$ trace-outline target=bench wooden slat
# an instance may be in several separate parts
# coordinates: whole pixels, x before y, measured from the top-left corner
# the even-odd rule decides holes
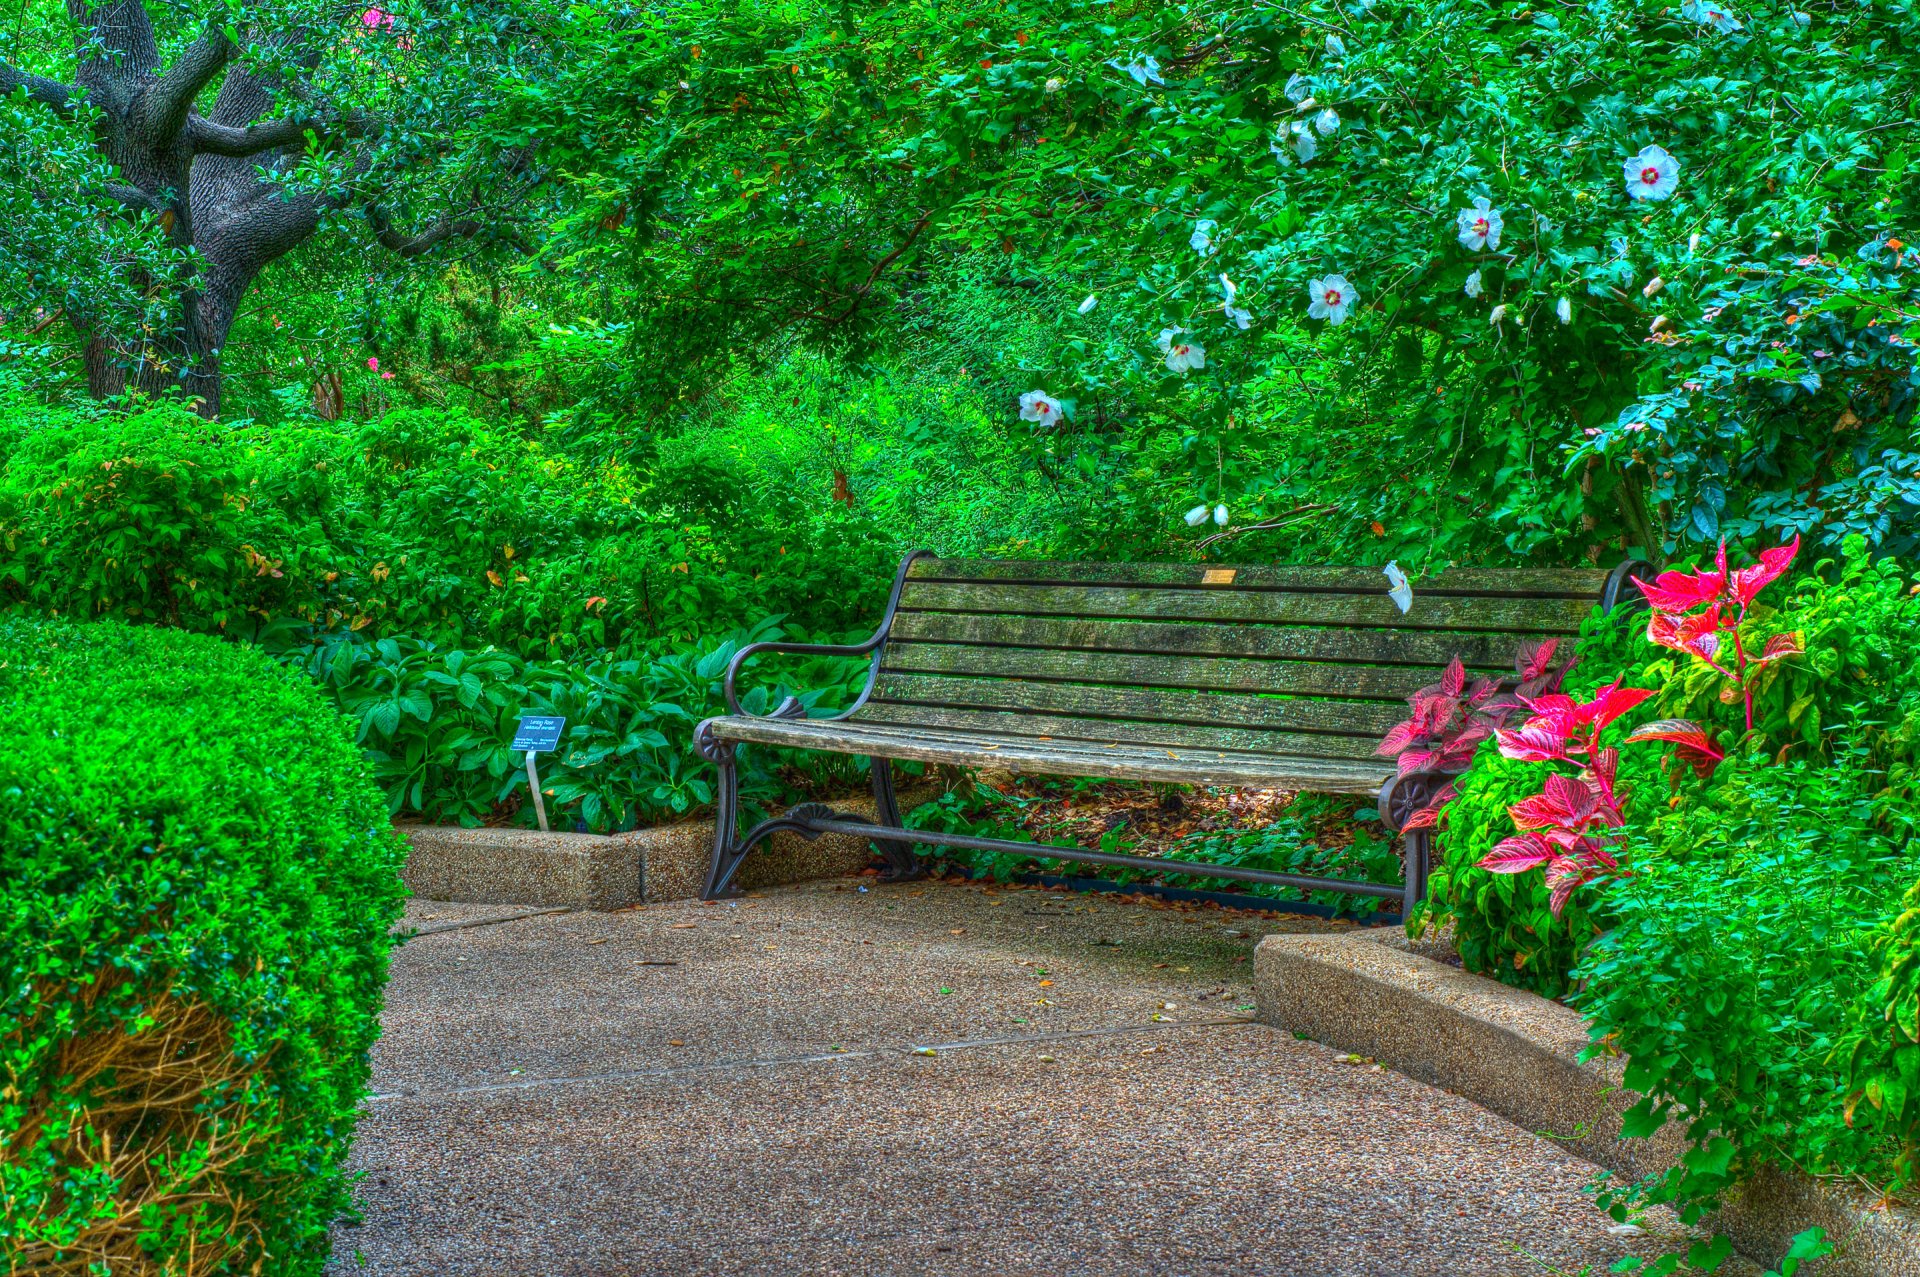
[[[888,673],[881,675],[869,704],[885,704],[877,716],[892,718],[897,705],[1026,710],[1104,718],[1153,721],[1225,728],[1249,728],[1330,733],[1354,737],[1370,748],[1408,712],[1404,704],[1258,696],[1230,693],[1099,686],[1076,683],[1038,683],[1006,678],[966,678]]]
[[[1075,563],[1035,561],[921,559],[913,563],[908,576],[917,581],[968,582],[1074,583],[1125,586],[1176,586],[1199,588],[1268,589],[1384,594],[1388,582],[1378,568],[1294,566],[1283,565]],[[1416,598],[1422,594],[1497,597],[1554,596],[1598,600],[1608,574],[1604,569],[1490,569],[1454,568],[1413,584]],[[1232,573],[1231,584],[1209,584],[1208,574]]]
[[[987,614],[1057,615],[1248,623],[1259,622],[1371,628],[1398,628],[1508,632],[1576,629],[1594,607],[1594,599],[1550,598],[1536,599],[1418,596],[1404,616],[1382,590],[1374,595],[1113,587],[1109,586],[910,582],[901,594],[901,611],[939,611]]]
[[[927,726],[895,727],[851,721],[795,720],[730,717],[713,720],[713,734],[722,739],[779,746],[959,765],[988,765],[1018,772],[1219,785],[1298,788],[1330,793],[1373,794],[1394,768],[1389,761],[1344,760],[1217,750],[1175,749],[1035,739],[953,731]]]
[[[1336,697],[1348,700],[1387,700],[1398,704],[1416,690],[1436,681],[1445,661],[1423,666],[1373,666],[1225,658],[1103,653],[897,642],[887,649],[883,669],[889,673],[1023,678],[1034,682],[1063,681],[1131,687],[1171,688]],[[1511,674],[1511,665],[1501,668],[1469,667],[1476,673]]]
[[[1250,752],[1350,759],[1370,757],[1379,740],[1353,735],[1327,735],[1260,728],[1225,728],[1146,720],[1124,720],[1009,710],[957,708],[897,703],[869,703],[850,721],[906,727],[932,726],[981,735],[1105,743],[1131,743],[1162,748]]]
[[[1457,654],[1470,668],[1509,671],[1517,646],[1527,638],[1577,633],[1577,624],[1560,631],[1539,630],[1529,634],[1411,630],[1364,630],[1256,625],[1197,625],[1168,622],[976,615],[943,612],[907,612],[895,617],[888,654],[911,643],[934,642],[1001,647],[1178,656],[1247,657],[1335,663],[1334,678],[1341,662],[1414,666],[1429,675],[1413,686],[1424,685]]]

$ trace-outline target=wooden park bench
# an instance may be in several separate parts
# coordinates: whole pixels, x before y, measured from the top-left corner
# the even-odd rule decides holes
[[[736,655],[724,679],[730,715],[705,720],[696,731],[697,748],[718,767],[716,840],[705,898],[721,895],[751,849],[777,830],[863,835],[879,842],[893,878],[920,872],[912,844],[1011,852],[1101,865],[1396,898],[1409,910],[1423,895],[1432,837],[1428,829],[1404,830],[1404,882],[1373,884],[902,828],[890,759],[991,767],[1013,772],[1374,795],[1382,820],[1394,831],[1447,780],[1439,774],[1396,775],[1395,763],[1374,752],[1387,729],[1407,716],[1406,698],[1458,655],[1472,672],[1512,676],[1515,651],[1524,640],[1574,636],[1595,606],[1611,610],[1629,578],[1648,574],[1644,562],[1603,570],[1453,569],[1419,584],[1403,615],[1378,568],[962,561],[915,551],[903,561],[878,631],[862,645],[751,644]],[[739,835],[736,747],[745,743],[869,756],[877,819],[873,821],[806,803]],[[733,685],[744,662],[766,651],[871,657],[868,684],[851,707],[829,718],[813,718],[791,697],[768,716],[742,714]]]

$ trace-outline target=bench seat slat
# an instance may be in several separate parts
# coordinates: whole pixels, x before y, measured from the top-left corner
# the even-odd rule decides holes
[[[1415,691],[1436,681],[1445,660],[1426,666],[1373,666],[1226,658],[983,647],[943,644],[895,643],[887,651],[883,668],[886,673],[1024,679],[1033,683],[1068,682],[1139,688],[1173,688],[1228,692],[1320,696],[1401,703]],[[1472,666],[1470,672],[1511,675],[1511,667]]]
[[[854,717],[885,716],[893,719],[898,705],[1035,711],[1105,718],[1154,721],[1221,728],[1252,728],[1329,733],[1360,737],[1371,745],[1408,714],[1405,704],[1259,696],[1232,693],[1097,686],[1075,683],[1039,683],[1009,678],[966,678],[886,673],[878,681],[869,706]]]
[[[1380,737],[1193,725],[1141,719],[1109,719],[1061,714],[871,702],[849,721],[907,727],[930,726],[994,736],[1015,736],[1044,741],[1066,739],[1096,743],[1132,743],[1169,750],[1204,749],[1340,758],[1371,758]]]
[[[1384,595],[1387,580],[1379,568],[1292,566],[1282,565],[1078,563],[1034,561],[923,559],[913,563],[908,576],[915,581],[969,582],[1074,583],[1107,585],[1319,591]],[[1594,569],[1491,569],[1453,568],[1414,584],[1416,597],[1423,594],[1476,597],[1550,597],[1598,599],[1608,572]],[[1232,573],[1230,585],[1208,585],[1206,574]]]
[[[1431,676],[1457,654],[1471,668],[1508,671],[1519,643],[1528,639],[1576,634],[1578,625],[1559,630],[1541,629],[1530,634],[1404,630],[1361,630],[1249,624],[1239,625],[918,612],[895,617],[888,653],[909,643],[941,643],[1086,652],[1129,652],[1144,655],[1238,657],[1324,662],[1337,666],[1346,664],[1411,665]]]
[[[1238,751],[1092,743],[948,730],[925,726],[897,727],[854,721],[768,719],[736,716],[712,720],[712,733],[721,739],[785,747],[959,765],[988,765],[1017,772],[1235,786],[1299,788],[1331,793],[1373,794],[1394,769],[1383,760],[1347,760]]]
[[[901,597],[901,612],[941,611],[993,615],[1055,615],[1244,623],[1257,622],[1349,627],[1514,632],[1576,630],[1595,605],[1592,598],[1523,599],[1488,597],[1445,597],[1417,594],[1409,611],[1403,615],[1383,590],[1371,595],[1117,587],[1070,584],[1063,585],[909,582]]]

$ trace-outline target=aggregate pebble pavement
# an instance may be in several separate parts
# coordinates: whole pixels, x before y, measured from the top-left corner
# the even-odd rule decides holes
[[[1251,1020],[1251,952],[1261,935],[1347,924],[981,885],[841,879],[774,889],[726,904],[665,903],[617,913],[547,912],[505,921],[515,908],[413,901],[405,925],[420,932],[399,950],[354,1156],[362,1221],[336,1230],[333,1276],[764,1274],[1284,1274],[1313,1277],[1600,1274],[1629,1246],[1584,1194],[1592,1166],[1462,1099]]]

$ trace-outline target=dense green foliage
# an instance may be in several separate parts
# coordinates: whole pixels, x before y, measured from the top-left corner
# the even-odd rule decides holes
[[[588,461],[455,413],[407,409],[351,430],[317,424],[226,428],[161,405],[131,416],[17,412],[0,423],[0,600],[73,617],[108,616],[287,641],[344,630],[370,637],[405,635],[444,644],[495,645],[531,657],[640,646],[659,638],[690,637],[804,606],[815,622],[846,629],[876,610],[898,555],[863,520],[828,502],[807,509],[792,495],[736,510],[724,475],[694,458],[644,475],[625,463]]]
[[[0,1052],[6,1083],[0,1090],[0,1195],[7,1203],[8,1260],[23,1272],[253,1272],[270,1255],[274,1273],[319,1273],[329,1226],[349,1203],[343,1157],[368,1074],[392,925],[400,909],[399,846],[347,725],[304,679],[254,652],[175,630],[0,620],[0,694],[11,737],[0,771]]]
[[[1647,644],[1639,619],[1593,618],[1580,645],[1583,658],[1568,686],[1581,695],[1615,679],[1657,691],[1634,715],[1634,721],[1685,717],[1710,726],[1730,752],[1765,756],[1780,762],[1827,759],[1837,750],[1867,750],[1866,774],[1883,778],[1888,813],[1910,808],[1917,798],[1915,760],[1920,731],[1907,701],[1917,683],[1909,634],[1920,621],[1920,606],[1896,562],[1868,563],[1856,542],[1853,558],[1822,566],[1836,578],[1805,577],[1778,608],[1755,607],[1747,637],[1748,650],[1759,651],[1773,633],[1799,633],[1806,651],[1757,676],[1755,733],[1740,750],[1741,706],[1721,699],[1724,682],[1708,668]],[[1460,785],[1461,796],[1448,810],[1438,841],[1440,860],[1430,895],[1431,919],[1453,919],[1463,958],[1500,978],[1556,997],[1567,991],[1574,966],[1591,938],[1609,921],[1607,895],[1581,897],[1556,921],[1547,911],[1547,890],[1536,876],[1509,877],[1480,870],[1476,863],[1513,828],[1505,809],[1539,787],[1539,767],[1500,757],[1490,742]],[[1692,804],[1710,799],[1720,780],[1674,779],[1653,744],[1621,745],[1621,776],[1630,823],[1660,829],[1669,821],[1687,821]],[[1668,854],[1685,854],[1683,839]]]

